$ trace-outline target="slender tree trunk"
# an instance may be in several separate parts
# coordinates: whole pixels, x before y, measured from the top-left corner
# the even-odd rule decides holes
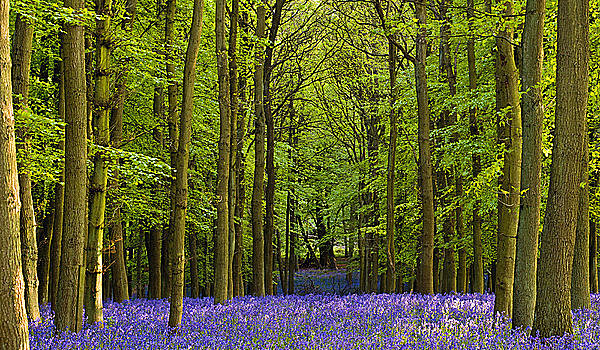
[[[573,332],[571,308],[571,278],[574,246],[577,226],[578,196],[573,196],[580,190],[582,156],[585,136],[588,101],[589,59],[589,0],[561,0],[558,5],[558,29],[557,48],[555,132],[553,148],[549,191],[541,240],[540,256],[537,274],[537,292],[532,335],[539,331],[541,337],[558,336]]]
[[[245,74],[237,74],[238,83],[237,92],[238,93],[237,100],[238,106],[234,106],[238,112],[237,128],[235,136],[236,140],[236,154],[234,166],[235,175],[236,197],[235,211],[234,215],[236,219],[235,224],[234,255],[232,264],[233,290],[233,296],[244,296],[244,284],[242,272],[243,253],[244,253],[243,243],[244,229],[243,221],[245,210],[245,204],[246,200],[244,180],[245,174],[245,161],[244,146],[246,134],[246,107],[247,102],[246,93],[246,86],[247,80]],[[248,37],[247,12],[241,18],[245,34],[242,43],[242,50],[248,49]],[[230,62],[236,62],[235,67],[237,67],[237,55],[230,54]],[[247,73],[248,65],[244,63],[242,72]],[[231,51],[231,37],[232,29],[230,29],[230,53]],[[239,13],[236,15],[232,14],[235,18],[240,19]],[[238,6],[238,0],[233,0],[235,5]],[[232,11],[239,11],[239,9],[232,7]],[[234,139],[234,133],[230,136]],[[233,93],[233,88],[229,90]]]
[[[238,78],[237,55],[237,35],[239,15],[239,0],[232,0],[232,5],[230,17],[230,23],[228,53],[229,74],[230,128],[229,178],[228,190],[229,194],[228,199],[229,199],[228,206],[229,216],[228,220],[229,230],[228,273],[228,293],[227,298],[230,299],[235,296],[233,284],[234,284],[234,275],[233,270],[236,241],[236,209],[238,192],[237,177],[239,164],[237,164],[238,140],[237,134],[238,124],[238,110],[239,106],[238,97]]]
[[[65,120],[66,124],[65,137],[65,166],[63,240],[70,243],[61,250],[60,268],[55,323],[57,329],[77,332],[82,329],[83,303],[83,292],[85,275],[84,252],[84,246],[87,228],[87,174],[86,170],[87,154],[87,134],[85,52],[83,27],[78,24],[67,23],[64,27],[63,42],[64,83],[65,97]],[[66,0],[64,5],[73,9],[77,12],[82,10],[84,5],[82,0]]]
[[[503,144],[502,148],[504,156],[503,175],[500,181],[501,188],[498,197],[498,209],[496,285],[496,295],[494,307],[494,312],[502,312],[511,318],[513,297],[514,272],[516,249],[516,239],[519,216],[521,165],[521,150],[522,146],[521,135],[521,110],[518,89],[519,85],[518,72],[514,59],[513,34],[513,25],[509,21],[500,31],[496,40],[496,105],[498,114],[508,109],[504,120],[500,121],[498,127],[503,129],[499,134],[499,140]],[[503,14],[509,17],[513,15],[513,0],[505,0]]]
[[[38,252],[36,238],[36,225],[31,188],[31,179],[29,171],[27,170],[28,164],[20,164],[19,177],[19,183],[21,204],[20,217],[21,248],[23,275],[25,283],[25,303],[28,316],[31,320],[38,320],[40,316],[38,300],[38,290],[39,282],[37,274],[37,266]],[[32,49],[33,27],[20,14],[16,16],[12,55],[12,75],[13,103],[15,114],[23,112],[28,109],[29,83],[29,77]],[[19,143],[19,149],[24,152],[26,160],[29,153],[31,138],[27,130],[23,128],[17,128],[17,136]]]
[[[16,156],[15,130],[12,99],[10,46],[9,33],[9,0],[0,0],[0,129],[0,179],[0,200],[3,204],[0,208],[0,260],[2,264],[0,272],[0,303],[0,343],[6,350],[29,350],[29,336],[27,318],[25,306],[25,285],[22,269],[21,244],[19,234],[19,217],[20,205],[18,176]]]
[[[199,292],[198,262],[197,241],[196,234],[192,232],[189,235],[189,240],[190,268],[191,293],[191,298],[199,298],[200,293]]]
[[[161,231],[158,226],[152,226],[146,234],[145,240],[146,244],[146,250],[148,258],[149,284],[148,289],[148,299],[161,299],[161,271],[160,266],[161,258],[160,260],[161,250]],[[190,251],[192,246],[190,242]]]
[[[168,120],[169,148],[171,172],[170,195],[170,212],[168,229],[163,232],[163,236],[161,250],[161,293],[164,298],[171,295],[172,256],[171,251],[172,236],[174,231],[174,220],[176,195],[175,188],[179,127],[178,129],[177,98],[177,81],[175,75],[175,58],[173,53],[174,27],[174,20],[176,9],[176,0],[167,0],[166,5],[165,36],[165,53],[168,99]]]
[[[256,296],[265,296],[265,291],[264,240],[262,214],[262,203],[264,179],[265,157],[264,153],[265,149],[265,118],[263,101],[264,85],[264,57],[260,50],[256,49],[254,81],[255,86],[254,90],[255,94],[254,104],[255,110],[255,160],[254,179],[251,205],[253,249],[253,281],[252,279],[253,293]],[[256,36],[260,39],[265,37],[265,14],[266,10],[263,5],[259,5],[257,12],[257,17]]]
[[[538,238],[540,225],[542,136],[544,112],[541,87],[543,59],[543,36],[545,9],[545,0],[528,0],[527,5],[522,44],[522,67],[521,71],[522,83],[522,114],[523,136],[521,179],[521,197],[516,247],[513,316],[512,324],[513,328],[521,327],[526,328],[532,326],[535,306],[537,258],[538,248]]]
[[[199,51],[202,27],[204,4],[203,0],[195,0],[190,31],[184,71],[183,94],[180,123],[179,144],[177,156],[176,189],[177,197],[175,203],[174,228],[172,240],[172,253],[173,257],[171,299],[170,304],[169,327],[176,327],[180,326],[183,311],[184,281],[184,267],[185,259],[184,248],[186,212],[188,197],[188,173],[189,151],[191,136],[191,126],[193,111],[193,100],[197,58]],[[220,198],[226,204],[223,212],[227,216],[226,198]],[[230,129],[227,125],[227,134]],[[230,140],[226,140],[227,146]],[[225,231],[228,225],[224,225]],[[223,246],[227,249],[227,243]]]
[[[481,201],[476,199],[473,206],[472,219],[473,260],[473,293],[483,293],[484,289],[484,274],[482,240],[482,235],[481,230],[482,220],[479,213],[479,209],[481,205]],[[477,89],[477,75],[475,63],[475,43],[473,31],[472,20],[474,16],[474,5],[473,0],[467,0],[467,13],[469,20],[469,38],[467,42],[467,53],[468,65],[469,85],[470,93],[473,94]],[[477,117],[477,107],[474,103],[469,110],[469,123],[471,136],[475,141],[479,134],[479,123]],[[481,170],[480,157],[477,152],[472,152],[472,171],[473,179],[477,179]]]
[[[589,167],[589,141],[587,129],[587,119],[586,121],[585,135],[583,141],[580,170],[581,174],[580,178],[580,182],[577,217],[577,224],[572,273],[571,290],[571,309],[591,308],[590,291],[589,249],[590,234],[589,219],[589,179],[588,175]]]
[[[49,293],[52,310],[56,313],[57,298],[60,267],[60,263],[62,239],[64,204],[64,167],[61,163],[62,167],[59,180],[55,186],[54,213],[53,235],[52,237],[50,250],[50,276]],[[58,90],[57,107],[59,119],[65,121],[65,102],[64,79],[64,64],[61,60],[59,64],[58,85]],[[61,141],[59,145],[60,150],[64,152],[64,141]],[[62,45],[61,52],[62,54]]]
[[[141,233],[138,229],[136,240],[135,254],[136,262],[135,272],[136,272],[135,282],[136,298],[144,298],[145,294],[144,287],[142,279],[142,271],[143,267],[142,265],[143,245]]]
[[[229,219],[231,215],[228,204],[233,203],[229,197],[231,193],[229,190],[231,131],[230,95],[228,69],[228,59],[225,38],[225,0],[216,0],[216,7],[215,24],[216,44],[217,66],[219,93],[220,134],[219,143],[219,158],[217,170],[217,227],[215,243],[215,262],[214,266],[215,286],[214,295],[216,303],[222,303],[228,299],[230,260],[229,244],[230,228]]]
[[[103,323],[102,287],[102,252],[105,220],[106,198],[106,191],[108,175],[108,169],[105,151],[97,150],[93,157],[94,167],[90,183],[90,201],[89,222],[86,252],[86,286],[84,302],[88,323]],[[110,94],[110,53],[109,42],[112,6],[112,0],[96,0],[96,55],[94,105],[94,110],[92,124],[95,144],[105,149],[110,145],[110,108],[109,104]]]
[[[395,162],[397,135],[397,111],[395,106],[398,90],[396,86],[396,69],[397,59],[396,48],[392,42],[388,39],[388,46],[389,48],[388,57],[390,84],[390,137],[388,155],[386,197],[386,206],[387,210],[386,221],[386,234],[387,238],[386,251],[387,260],[386,277],[386,292],[391,293],[395,292],[396,273],[394,232],[395,226],[395,218],[394,214],[395,210],[394,195],[395,169]]]
[[[39,289],[38,298],[39,304],[45,304],[49,302],[49,284],[50,262],[50,254],[51,242],[53,234],[54,216],[54,201],[51,199],[49,207],[51,208],[49,213],[46,214],[44,218],[38,241],[39,258],[38,262],[37,271],[39,278]]]
[[[426,294],[432,294],[434,290],[433,281],[433,265],[434,233],[433,186],[430,141],[429,131],[430,117],[428,97],[427,76],[425,67],[426,63],[427,39],[427,14],[426,10],[427,0],[418,0],[415,4],[415,11],[419,26],[416,41],[416,49],[415,74],[418,110],[419,177],[420,181],[420,194],[422,221],[422,229],[420,241],[420,261],[419,292]]]
[[[286,0],[276,0],[275,8],[269,33],[269,45],[265,47],[264,75],[264,111],[265,115],[267,144],[266,163],[267,182],[265,194],[265,224],[264,241],[265,247],[264,251],[265,263],[265,293],[268,295],[273,295],[273,250],[274,216],[275,175],[274,158],[275,147],[274,130],[274,121],[271,109],[272,100],[271,95],[270,86],[272,70],[272,62],[275,42],[281,19],[282,8]]]
[[[591,293],[598,293],[598,271],[597,248],[596,223],[591,219],[589,225],[590,229],[589,252],[590,287]]]
[[[118,203],[111,219],[112,223],[111,228],[111,240],[115,247],[115,263],[111,266],[112,278],[112,284],[114,301],[121,302],[130,298],[128,278],[125,258],[124,235],[120,207]],[[117,149],[121,147],[123,128],[123,115],[125,95],[125,83],[122,79],[117,82],[117,94],[118,98],[116,107],[112,109],[110,118],[111,138],[112,147]],[[117,168],[113,176],[113,182],[112,186],[117,189],[119,185],[119,174]]]

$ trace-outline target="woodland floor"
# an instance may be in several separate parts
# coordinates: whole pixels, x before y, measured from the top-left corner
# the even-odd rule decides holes
[[[493,294],[444,295],[424,296],[414,294],[333,295],[327,287],[339,288],[346,277],[345,273],[304,271],[299,277],[298,293],[311,289],[317,293],[320,289],[327,293],[257,298],[253,297],[237,298],[225,305],[214,305],[209,298],[184,300],[184,314],[181,328],[176,333],[167,327],[169,306],[166,300],[153,300],[137,299],[120,304],[109,302],[105,304],[105,327],[86,326],[82,332],[75,334],[54,334],[53,317],[47,305],[43,309],[43,321],[30,326],[31,349],[591,349],[600,347],[600,295],[592,295],[592,309],[573,311],[575,335],[546,339],[526,336],[524,332],[511,330],[506,319],[493,316]]]

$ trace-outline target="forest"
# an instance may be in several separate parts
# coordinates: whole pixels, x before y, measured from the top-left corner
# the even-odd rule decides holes
[[[600,347],[600,307],[597,226],[600,216],[600,0],[0,0],[0,349],[588,349]]]

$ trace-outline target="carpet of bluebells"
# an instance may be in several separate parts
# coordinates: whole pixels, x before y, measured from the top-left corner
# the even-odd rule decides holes
[[[291,349],[591,349],[600,348],[600,295],[593,295],[591,310],[576,310],[574,314],[575,335],[545,339],[527,336],[522,330],[511,330],[505,318],[493,315],[493,295],[485,294],[420,296],[416,294],[342,295],[328,293],[257,298],[251,297],[236,298],[225,305],[214,305],[211,298],[185,299],[182,326],[175,331],[167,327],[169,307],[167,300],[150,300],[138,299],[121,303],[106,302],[104,311],[105,328],[86,325],[80,333],[57,333],[53,326],[53,315],[47,306],[42,308],[43,320],[30,326],[30,338],[32,349]],[[325,275],[324,279],[329,281],[331,276]]]

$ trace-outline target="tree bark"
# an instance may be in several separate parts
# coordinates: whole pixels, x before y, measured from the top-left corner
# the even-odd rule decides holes
[[[216,0],[215,26],[217,66],[219,93],[220,136],[219,141],[219,158],[217,170],[217,227],[215,243],[215,261],[214,265],[215,287],[214,293],[215,303],[222,303],[228,299],[230,260],[229,246],[230,227],[229,223],[230,213],[229,209],[230,199],[229,183],[231,134],[231,127],[230,98],[228,68],[228,56],[225,39],[225,0]]]
[[[430,120],[426,66],[427,38],[427,14],[426,10],[427,0],[418,0],[415,4],[415,12],[419,27],[417,34],[416,44],[415,76],[418,110],[418,121],[419,167],[420,196],[422,220],[422,229],[420,241],[421,249],[419,254],[420,260],[419,292],[423,294],[433,294],[433,272],[434,227],[433,188],[431,155],[429,130]]]
[[[265,118],[263,101],[264,85],[264,55],[257,48],[255,56],[254,89],[255,95],[254,99],[255,117],[255,161],[254,178],[251,205],[252,236],[253,242],[253,280],[252,278],[253,294],[256,296],[265,296],[265,261],[263,224],[262,217],[262,203],[264,179],[265,157]],[[265,37],[265,14],[266,10],[263,5],[259,5],[257,12],[257,16],[256,37],[260,40]]]
[[[544,110],[541,87],[543,59],[543,35],[546,0],[528,0],[527,4],[522,44],[522,67],[521,71],[522,83],[522,114],[523,138],[521,180],[521,197],[516,247],[513,316],[512,327],[516,328],[521,326],[525,328],[532,326],[535,306],[537,258],[540,221],[541,193],[541,171],[542,137]]]
[[[522,146],[521,137],[521,112],[518,89],[519,85],[518,72],[514,57],[514,50],[512,42],[514,30],[512,24],[508,21],[500,31],[496,39],[496,107],[499,114],[498,129],[498,135],[504,157],[503,174],[499,180],[500,184],[500,191],[498,199],[497,257],[494,312],[503,312],[510,318],[512,311],[515,257],[516,253],[516,239],[519,216],[521,165],[521,150]],[[513,0],[506,0],[503,5],[503,15],[509,17],[513,15]],[[500,120],[501,116],[506,111],[505,120]]]
[[[204,6],[203,0],[195,0],[190,31],[184,72],[182,108],[180,122],[179,145],[177,155],[176,188],[176,194],[173,237],[172,238],[172,258],[173,256],[171,298],[170,302],[169,327],[178,327],[181,323],[183,309],[185,258],[184,249],[186,212],[188,199],[188,174],[189,152],[191,137],[191,125],[193,113],[193,100],[197,58],[200,44]],[[226,199],[220,198],[226,203]],[[227,210],[223,210],[226,216]],[[227,125],[227,132],[230,130]],[[227,225],[223,226],[227,229]]]
[[[25,283],[25,303],[28,316],[31,320],[39,320],[40,316],[38,300],[38,290],[39,282],[37,274],[37,267],[38,251],[36,239],[36,224],[31,187],[32,187],[30,173],[28,169],[29,164],[19,164],[19,183],[21,204],[20,219],[21,248],[23,275]],[[32,50],[33,26],[18,13],[15,20],[15,28],[12,52],[12,75],[13,103],[15,114],[25,112],[28,108],[29,84],[29,78]],[[26,162],[29,153],[31,138],[28,132],[24,127],[16,130],[19,143],[18,147],[25,155]]]
[[[3,266],[0,271],[0,300],[0,342],[6,350],[29,350],[29,336],[27,318],[25,306],[25,285],[22,270],[21,244],[19,234],[19,217],[20,205],[18,175],[16,157],[15,129],[12,99],[10,46],[9,33],[9,0],[0,0],[0,178],[4,181],[0,181],[0,241],[0,260]]]
[[[77,23],[68,23],[64,25],[63,43],[64,82],[65,98],[65,120],[66,124],[65,137],[65,170],[63,236],[63,242],[68,242],[61,251],[60,267],[55,324],[58,330],[77,332],[82,329],[83,303],[83,292],[85,275],[84,252],[84,243],[87,232],[87,164],[87,132],[85,52],[83,27]],[[65,0],[65,7],[70,7],[77,13],[83,9],[84,4],[82,0]]]
[[[541,242],[539,265],[538,264],[536,302],[532,334],[539,331],[541,337],[558,336],[573,332],[571,309],[571,277],[577,221],[578,196],[572,196],[580,190],[582,157],[588,102],[589,57],[589,0],[561,0],[558,5],[558,27],[557,50],[555,131],[549,190]]]

